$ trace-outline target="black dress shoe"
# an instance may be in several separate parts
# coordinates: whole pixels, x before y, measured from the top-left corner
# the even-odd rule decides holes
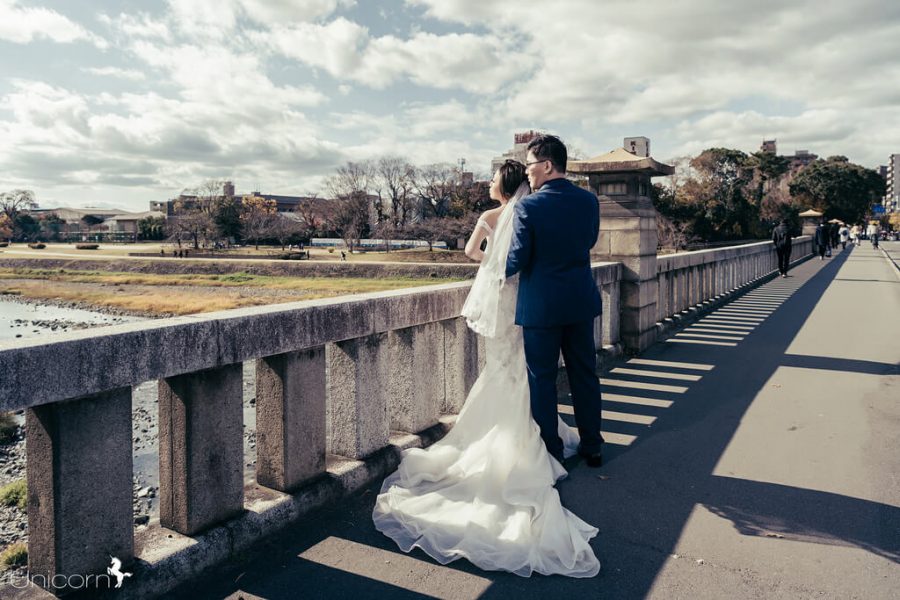
[[[588,467],[595,468],[601,467],[603,462],[601,452],[591,453],[593,454],[579,452],[579,454],[584,460]]]

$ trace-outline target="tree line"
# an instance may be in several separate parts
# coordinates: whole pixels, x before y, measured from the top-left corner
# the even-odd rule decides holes
[[[815,208],[823,212],[825,219],[839,219],[847,223],[860,223],[885,193],[885,181],[876,171],[853,163],[843,156],[832,156],[826,159],[818,159],[803,167],[792,168],[789,158],[762,151],[749,154],[739,150],[726,148],[710,148],[694,157],[685,157],[674,160],[675,172],[663,182],[653,185],[653,199],[660,216],[658,223],[661,245],[680,248],[696,242],[710,242],[769,238],[773,225],[785,218],[799,234],[799,213],[809,208]]]
[[[301,201],[291,213],[278,213],[275,201],[256,195],[237,197],[224,194],[224,180],[210,179],[183,193],[173,204],[174,219],[148,217],[138,223],[138,239],[184,241],[196,247],[225,243],[279,244],[283,247],[318,237],[342,238],[351,250],[363,239],[444,241],[452,246],[458,238],[467,238],[479,214],[497,204],[489,198],[489,182],[465,178],[458,167],[445,162],[416,166],[400,156],[385,156],[371,160],[344,163],[324,180],[322,199],[315,194]],[[817,160],[802,168],[791,168],[789,158],[765,152],[746,153],[730,148],[709,148],[696,156],[675,159],[675,173],[653,187],[653,200],[659,214],[660,244],[681,249],[691,243],[769,238],[772,226],[784,217],[799,230],[797,213],[812,207],[823,211],[826,219],[836,218],[848,223],[860,223],[885,191],[885,181],[876,171],[854,164],[842,155]],[[15,190],[0,194],[0,239],[31,241],[57,239],[66,224],[53,214],[37,217],[28,213],[37,206],[33,193],[27,190]],[[103,222],[89,217],[84,217],[87,227]]]

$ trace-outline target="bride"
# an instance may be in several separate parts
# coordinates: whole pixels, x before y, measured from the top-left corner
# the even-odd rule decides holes
[[[418,546],[442,565],[463,557],[482,569],[508,571],[528,578],[533,572],[593,578],[601,567],[588,542],[599,531],[563,507],[554,483],[568,473],[547,451],[531,413],[521,328],[514,324],[517,276],[505,279],[506,259],[512,234],[511,222],[515,203],[530,192],[522,163],[508,160],[495,173],[490,186],[491,197],[502,204],[479,218],[466,249],[466,254],[482,262],[462,311],[472,329],[485,337],[486,364],[472,388],[453,428],[444,438],[428,448],[406,450],[397,471],[385,479],[372,514],[376,528],[394,540],[405,553]],[[559,431],[564,443],[566,456],[574,455],[579,441],[577,433],[559,419]],[[478,248],[486,237],[488,243],[483,253]]]

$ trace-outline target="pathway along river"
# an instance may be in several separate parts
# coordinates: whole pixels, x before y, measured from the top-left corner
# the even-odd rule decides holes
[[[134,387],[132,397],[135,520],[136,526],[143,526],[149,519],[158,519],[158,404],[157,381],[149,381]],[[19,339],[40,337],[50,341],[60,332],[145,320],[144,318],[113,315],[85,310],[40,305],[10,300],[0,297],[0,344],[7,345]],[[245,482],[255,481],[256,448],[255,415],[255,361],[249,361],[244,364],[243,396],[245,467]],[[24,439],[20,439],[13,447],[0,447],[0,487],[24,476]],[[0,527],[0,550],[11,541],[25,541],[26,529],[18,539],[10,539],[10,527]],[[24,422],[24,412],[18,412],[16,418],[20,424]]]

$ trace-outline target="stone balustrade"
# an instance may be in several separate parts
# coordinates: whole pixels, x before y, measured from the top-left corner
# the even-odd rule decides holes
[[[256,360],[257,461],[256,478],[258,485],[290,494],[312,486],[326,474],[326,454],[363,462],[386,448],[395,432],[421,432],[437,425],[442,414],[457,414],[482,365],[478,338],[458,315],[471,284],[463,282],[134,323],[0,344],[0,411],[25,409],[26,419],[30,574],[48,582],[52,577],[104,573],[112,555],[128,564],[136,557],[132,507],[132,387],[156,379],[159,392],[159,488],[160,526],[184,536],[196,536],[236,519],[245,509],[242,404],[242,362]],[[597,346],[617,346],[620,264],[597,264],[592,268],[608,310],[596,329]],[[355,489],[384,474],[392,464],[381,462],[380,467],[365,470],[367,480],[355,482]],[[138,558],[159,557],[142,541]]]
[[[458,316],[471,283],[463,282],[127,324],[0,344],[0,410],[26,410],[29,541],[29,572],[47,580],[55,575],[104,573],[112,554],[128,565],[137,557],[146,565],[165,558],[160,535],[135,543],[132,509],[132,388],[146,381],[159,382],[160,529],[189,538],[205,538],[206,558],[183,562],[184,577],[303,515],[296,505],[247,518],[242,431],[242,362],[256,360],[257,485],[294,497],[312,498],[322,504],[328,495],[317,488],[335,469],[335,457],[363,467],[351,484],[341,479],[339,493],[346,494],[386,474],[397,462],[376,459],[400,432],[420,433],[438,424],[441,416],[458,413],[482,363],[479,340]],[[776,268],[772,242],[656,257],[657,277],[645,286],[624,288],[625,267],[619,262],[595,263],[592,269],[605,306],[594,335],[598,349],[612,354],[622,349],[620,318],[627,294],[654,293],[658,321],[771,274]],[[795,240],[794,258],[812,255],[812,241],[807,237]],[[178,582],[171,565],[164,569],[172,583],[156,582],[155,594]]]
[[[657,280],[656,321],[661,322],[705,301],[719,296],[768,275],[777,270],[777,260],[772,241],[668,255],[657,256]],[[792,260],[803,259],[813,254],[812,237],[804,236],[793,240]]]

